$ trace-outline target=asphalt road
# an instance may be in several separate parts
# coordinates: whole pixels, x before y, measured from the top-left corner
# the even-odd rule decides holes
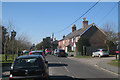
[[[118,77],[118,76],[106,71],[100,69],[96,67],[82,63],[81,63],[77,61],[75,61],[65,57],[58,57],[51,55],[47,55],[46,58],[48,60],[49,64],[48,63],[49,67],[49,70],[50,80],[119,80],[117,79]],[[7,76],[6,78],[2,79],[3,80],[8,80]]]
[[[49,73],[51,77],[51,79],[56,78],[61,79],[59,80],[63,80],[62,78],[66,78],[64,80],[66,79],[66,80],[70,79],[71,80],[79,79],[80,80],[100,80],[98,79],[103,80],[108,80],[106,79],[111,80],[113,80],[113,78],[118,78],[118,76],[108,72],[101,70],[103,69],[96,68],[96,67],[85,64],[72,60],[68,58],[62,57],[58,57],[51,55],[47,55],[46,58],[49,62]]]

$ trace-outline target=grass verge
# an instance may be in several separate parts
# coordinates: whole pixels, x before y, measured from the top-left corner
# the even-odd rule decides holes
[[[0,63],[12,63],[17,56],[18,58],[18,55],[16,54],[14,54],[14,58],[13,57],[12,53],[11,55],[10,53],[7,57],[7,61],[5,60],[5,56],[6,55],[2,54],[0,56],[1,61],[0,59]]]
[[[108,64],[113,66],[120,67],[120,64],[118,60],[113,60],[109,63]]]
[[[75,58],[93,58],[90,56],[75,56]]]

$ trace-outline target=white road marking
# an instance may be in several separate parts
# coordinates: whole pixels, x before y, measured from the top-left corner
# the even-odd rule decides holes
[[[61,63],[63,62],[58,62]]]
[[[113,74],[118,76],[120,75],[114,72],[110,71],[98,66],[99,65],[95,65],[93,66],[98,67],[103,70]]]
[[[59,63],[57,62],[48,62],[51,63]]]
[[[68,68],[64,66],[64,68],[68,71],[66,72],[71,72],[67,69]],[[61,63],[63,62],[58,62]]]
[[[68,68],[64,66],[64,68],[68,71],[66,72],[71,72],[67,69]]]

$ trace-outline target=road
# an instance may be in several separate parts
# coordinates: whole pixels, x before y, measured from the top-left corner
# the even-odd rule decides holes
[[[93,66],[82,63],[72,60],[68,58],[62,57],[58,57],[51,55],[47,55],[46,57],[49,62],[49,73],[51,77],[51,79],[53,75],[53,78],[56,77],[59,79],[62,80],[64,79],[60,79],[60,78],[64,78],[67,80],[68,80],[68,78],[72,80],[76,79],[79,80],[77,79],[82,80],[95,80],[93,79],[97,80],[101,79],[99,80],[108,80],[106,79],[110,80],[110,78],[117,78],[118,76],[108,72],[102,70]]]
[[[77,61],[69,59],[70,58],[62,57],[58,57],[51,55],[47,55],[46,58],[48,60],[49,64],[48,63],[49,67],[49,70],[50,80],[119,80],[117,79],[118,77],[118,76],[109,72],[103,70],[91,65],[86,65],[88,64],[81,63]],[[8,80],[8,78],[4,78],[3,80]]]

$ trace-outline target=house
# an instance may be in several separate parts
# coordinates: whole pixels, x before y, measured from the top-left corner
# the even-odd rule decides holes
[[[75,23],[72,27],[72,32],[65,36],[64,37],[64,38],[59,41],[58,45],[61,49],[65,49],[66,52],[71,51],[77,51],[77,43],[79,39],[80,38],[84,36],[88,38],[89,40],[89,44],[90,42],[91,47],[101,48],[105,47],[105,43],[104,42],[106,38],[106,34],[94,23],[92,23],[88,25],[88,21],[84,18],[83,19],[82,26],[83,27],[77,30],[76,31],[76,27]]]

